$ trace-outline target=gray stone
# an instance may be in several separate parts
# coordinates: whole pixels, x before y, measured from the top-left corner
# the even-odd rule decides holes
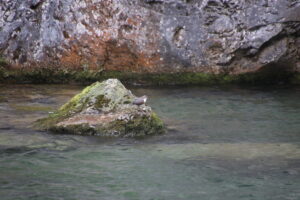
[[[162,122],[149,106],[143,104],[139,106],[133,104],[135,97],[131,92],[132,91],[126,89],[118,79],[109,79],[102,82],[97,82],[86,88],[80,93],[72,98],[69,102],[64,105],[57,111],[51,114],[46,118],[38,120],[34,125],[37,128],[43,130],[49,130],[53,132],[59,133],[83,135],[116,136],[129,137],[159,134],[164,133],[164,126]]]
[[[0,51],[14,67],[47,66],[56,66],[103,70],[120,70],[138,72],[165,72],[188,71],[218,73],[240,73],[257,71],[270,64],[281,65],[282,69],[290,66],[292,70],[300,71],[299,57],[300,13],[300,2],[293,0],[279,0],[275,1],[261,0],[254,1],[240,0],[92,0],[37,0],[17,1],[0,0]],[[268,52],[274,47],[275,55],[271,58]]]

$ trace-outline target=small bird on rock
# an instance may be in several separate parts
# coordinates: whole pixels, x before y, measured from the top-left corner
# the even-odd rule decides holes
[[[141,105],[146,103],[148,97],[145,95],[134,99],[134,102],[133,100],[132,104],[140,106]]]

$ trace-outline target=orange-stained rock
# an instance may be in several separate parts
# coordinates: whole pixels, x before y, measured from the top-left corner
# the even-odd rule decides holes
[[[239,74],[249,72],[255,72],[267,67],[274,65],[274,69],[281,68],[294,71],[300,71],[300,53],[299,49],[300,41],[299,36],[300,28],[300,4],[292,0],[280,0],[269,3],[264,0],[259,0],[254,2],[245,0],[238,1],[216,0],[197,1],[173,0],[60,0],[28,0],[26,1],[2,1],[0,7],[0,54],[8,60],[12,67],[25,69],[29,67],[47,67],[52,66],[71,69],[114,70],[136,72],[201,72]]]

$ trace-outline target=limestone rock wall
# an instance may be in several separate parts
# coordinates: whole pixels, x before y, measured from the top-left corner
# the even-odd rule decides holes
[[[0,54],[8,60],[13,67],[49,66],[101,70],[116,70],[138,72],[175,72],[189,71],[193,72],[228,73],[236,74],[270,68],[282,68],[300,71],[300,0],[294,0],[25,0],[0,0]]]

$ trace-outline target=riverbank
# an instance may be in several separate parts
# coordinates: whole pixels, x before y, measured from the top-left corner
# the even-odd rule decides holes
[[[268,85],[285,84],[300,85],[300,73],[281,70],[263,70],[254,73],[234,74],[223,73],[219,74],[212,74],[197,72],[187,72],[165,73],[137,73],[125,71],[111,71],[79,70],[72,70],[63,68],[49,68],[9,69],[5,67],[0,67],[0,83],[25,83],[42,84],[46,83],[57,84],[65,83],[88,84],[98,81],[102,81],[111,78],[116,78],[129,85],[222,85],[226,84],[249,85]]]

